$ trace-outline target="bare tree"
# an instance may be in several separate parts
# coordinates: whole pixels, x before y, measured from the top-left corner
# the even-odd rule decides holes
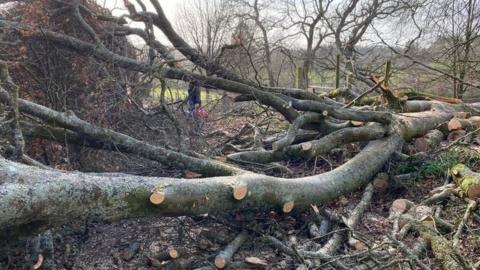
[[[224,1],[216,0],[204,0],[196,1],[191,0],[183,2],[179,10],[177,16],[183,19],[175,21],[180,34],[198,51],[209,61],[215,61],[219,55],[222,47],[230,43],[231,39],[233,22],[232,10],[230,10]]]
[[[299,87],[304,89],[308,87],[309,83],[309,75],[317,52],[321,47],[326,39],[334,33],[327,28],[326,15],[333,1],[312,0],[307,1],[303,0],[299,1],[295,0],[285,1],[286,7],[285,12],[290,21],[289,29],[294,29],[299,32],[300,35],[306,43],[305,51],[301,57],[302,62],[301,75],[299,79]]]
[[[254,23],[255,27],[260,33],[260,37],[255,42],[263,53],[257,56],[263,61],[262,69],[265,69],[268,77],[268,84],[270,87],[277,86],[278,83],[275,77],[274,55],[274,51],[283,46],[282,42],[290,36],[283,34],[279,31],[283,23],[283,18],[278,13],[278,8],[274,2],[257,0],[250,1],[242,0],[233,0],[231,1],[232,8],[236,9],[236,16],[243,20],[251,21]],[[281,70],[278,71],[280,74]]]
[[[334,40],[337,50],[345,57],[345,68],[353,77],[366,81],[365,77],[370,75],[363,72],[358,72],[357,65],[357,59],[358,53],[356,47],[363,39],[368,30],[377,22],[397,16],[398,13],[408,8],[410,4],[401,1],[381,0],[365,1],[355,0],[353,1],[343,2],[335,8],[335,12],[330,14],[327,22],[330,29],[334,34]]]
[[[432,21],[425,22],[430,25],[431,31],[437,32],[436,41],[432,44],[435,52],[434,61],[448,67],[448,72],[459,79],[453,79],[453,96],[457,98],[462,98],[468,86],[463,83],[468,77],[470,70],[478,64],[474,61],[471,61],[472,54],[476,53],[473,46],[480,33],[479,14],[480,9],[476,0],[467,0],[465,1],[443,1],[432,3],[429,6],[435,10],[428,18],[432,18]]]

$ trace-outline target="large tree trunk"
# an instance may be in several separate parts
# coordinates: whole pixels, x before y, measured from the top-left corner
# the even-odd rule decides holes
[[[104,219],[113,220],[124,218],[149,215],[189,215],[236,208],[285,209],[284,205],[298,209],[306,209],[312,204],[322,203],[354,190],[368,183],[380,169],[394,151],[401,147],[403,140],[422,135],[439,124],[451,118],[454,114],[438,112],[425,112],[397,116],[389,137],[371,142],[357,155],[343,165],[329,172],[315,176],[292,179],[277,178],[258,174],[246,173],[235,176],[198,179],[194,180],[130,176],[132,175],[103,175],[74,172],[65,172],[45,170],[20,164],[0,158],[0,229],[2,237],[11,237],[12,235],[32,233],[37,230],[93,215]],[[152,204],[149,200],[152,194],[161,196],[161,200],[151,200],[159,205]],[[233,191],[239,188],[243,191],[242,197]]]

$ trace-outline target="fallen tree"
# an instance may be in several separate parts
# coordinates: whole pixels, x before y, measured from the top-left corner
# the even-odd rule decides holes
[[[41,228],[63,223],[73,219],[93,215],[112,220],[136,216],[160,214],[165,215],[176,215],[199,214],[211,211],[239,208],[273,208],[284,209],[284,204],[290,204],[289,212],[293,209],[304,209],[315,203],[322,203],[354,190],[369,182],[393,153],[401,146],[404,140],[423,134],[452,117],[451,113],[433,112],[423,112],[396,116],[395,124],[392,128],[392,135],[379,140],[373,141],[351,160],[334,170],[320,175],[296,179],[284,179],[249,173],[239,173],[235,176],[225,177],[207,178],[195,180],[141,177],[124,175],[118,176],[107,176],[89,175],[84,173],[51,171],[28,166],[2,159],[0,169],[2,176],[2,184],[0,188],[0,228],[10,236],[15,232],[31,232],[32,228]],[[160,202],[150,202],[151,195],[160,194],[162,198]],[[235,196],[237,188],[244,189],[243,196]],[[205,164],[212,162],[204,159]]]
[[[279,209],[286,213],[307,208],[311,205],[326,202],[363,186],[371,180],[394,152],[401,148],[404,141],[423,135],[454,117],[453,112],[460,111],[478,115],[480,104],[450,104],[437,101],[398,101],[402,105],[382,111],[353,107],[348,108],[331,100],[296,89],[281,88],[269,89],[243,80],[233,73],[200,57],[169,26],[157,0],[152,0],[158,14],[146,12],[133,12],[127,17],[147,24],[152,23],[165,32],[172,43],[189,60],[218,76],[206,76],[172,66],[170,56],[164,56],[162,62],[145,62],[116,53],[99,44],[95,31],[86,27],[93,40],[85,41],[66,34],[0,19],[0,28],[15,32],[19,39],[46,40],[61,48],[117,65],[125,69],[142,73],[152,78],[194,81],[206,86],[250,96],[261,104],[271,107],[292,124],[291,131],[270,150],[265,150],[261,147],[253,152],[238,153],[235,160],[269,162],[287,159],[292,156],[310,158],[329,151],[335,146],[358,141],[371,141],[356,156],[338,168],[322,174],[307,177],[286,179],[253,173],[224,162],[206,158],[194,157],[184,153],[148,143],[109,129],[98,126],[78,118],[71,112],[59,112],[27,100],[19,99],[12,107],[18,106],[19,111],[43,123],[47,129],[62,132],[74,142],[95,148],[128,152],[159,162],[181,167],[213,178],[203,178],[194,180],[135,176],[123,174],[104,175],[48,170],[24,165],[2,158],[0,162],[0,222],[1,236],[5,238],[23,234],[27,234],[76,219],[94,216],[109,220],[150,215],[192,215],[237,208],[246,209]],[[320,139],[294,144],[296,132],[302,128],[318,131]],[[57,140],[31,125],[19,125],[25,129],[25,135]],[[9,105],[11,93],[2,84],[0,88],[0,102]],[[123,35],[138,35],[142,38],[155,38],[150,34],[131,30]],[[316,119],[303,121],[299,120],[305,114],[314,115]],[[350,121],[363,122],[365,126],[351,127]]]

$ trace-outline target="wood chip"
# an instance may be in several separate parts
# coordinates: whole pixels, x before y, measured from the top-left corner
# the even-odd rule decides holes
[[[265,267],[268,265],[266,261],[257,257],[249,256],[251,257],[246,257],[245,260],[248,263],[256,266]]]

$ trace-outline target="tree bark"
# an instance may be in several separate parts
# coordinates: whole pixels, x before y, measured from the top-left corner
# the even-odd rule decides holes
[[[425,136],[418,138],[415,141],[415,149],[419,152],[426,152],[432,150],[436,147],[439,146],[444,137],[444,134],[440,131],[436,129],[429,131]]]
[[[37,229],[44,228],[93,215],[104,219],[113,220],[124,218],[149,215],[191,215],[237,208],[281,209],[287,203],[292,204],[293,210],[309,208],[311,204],[320,204],[352,191],[368,183],[388,159],[402,144],[404,139],[409,139],[424,133],[453,116],[449,113],[434,112],[414,113],[396,117],[395,132],[388,137],[371,142],[356,156],[341,166],[329,172],[309,177],[291,179],[277,178],[263,175],[248,173],[235,176],[208,178],[194,180],[131,176],[127,175],[103,176],[74,172],[49,171],[16,163],[0,158],[0,229],[2,237],[32,233]],[[235,199],[233,195],[234,188],[240,186],[246,187],[248,191],[244,198]],[[163,201],[157,205],[150,203],[149,199],[152,193],[161,193],[164,197]]]

